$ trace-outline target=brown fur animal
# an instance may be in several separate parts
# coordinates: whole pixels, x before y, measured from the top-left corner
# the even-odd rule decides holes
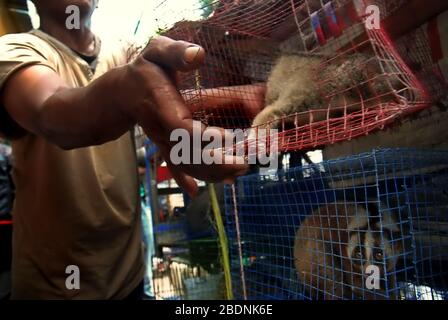
[[[302,222],[296,234],[294,246],[294,259],[299,279],[312,299],[383,299],[386,294],[385,269],[388,273],[394,270],[397,262],[397,258],[402,252],[400,241],[392,241],[399,236],[399,229],[393,216],[385,213],[382,218],[382,227],[378,217],[372,217],[363,206],[345,203],[331,203],[317,209]],[[365,272],[368,265],[375,265],[379,267],[380,273],[380,290],[368,290],[365,285],[367,277]],[[394,276],[387,276],[387,289],[394,289],[396,280]],[[390,298],[396,298],[395,294]]]
[[[367,106],[381,102],[392,101],[396,98],[392,91],[402,86],[397,76],[385,77],[377,60],[367,54],[354,54],[343,59],[335,60],[327,63],[323,57],[315,54],[283,54],[274,65],[268,80],[265,103],[266,107],[256,116],[253,122],[253,127],[257,126],[282,129],[279,123],[280,118],[293,114],[315,109],[332,109],[347,106],[347,111],[352,112],[361,108],[361,100]]]

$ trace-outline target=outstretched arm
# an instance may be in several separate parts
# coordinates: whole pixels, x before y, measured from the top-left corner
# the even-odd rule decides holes
[[[166,70],[185,71],[197,68],[203,60],[205,53],[202,48],[163,37],[159,40],[152,42],[133,63],[111,70],[84,88],[71,88],[52,70],[44,66],[35,65],[23,68],[11,76],[3,88],[1,100],[11,118],[24,129],[49,141],[65,149],[70,149],[100,144],[117,138],[136,124],[141,125],[147,135],[159,145],[166,160],[169,161],[169,152],[173,144],[170,140],[172,130],[181,128],[193,133],[193,122],[191,112],[174,84],[172,75]],[[208,181],[214,181],[230,179],[245,172],[247,165],[235,164],[237,160],[229,156],[224,165],[188,165],[171,166],[174,176],[183,187],[192,194],[196,191],[195,184],[191,176]]]

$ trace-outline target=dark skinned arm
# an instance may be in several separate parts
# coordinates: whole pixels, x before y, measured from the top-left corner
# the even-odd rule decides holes
[[[169,163],[169,151],[172,145],[169,139],[172,130],[180,128],[192,133],[193,123],[191,112],[174,84],[172,72],[193,70],[201,64],[205,54],[202,48],[183,42],[162,37],[151,43],[133,63],[111,70],[84,88],[69,88],[54,71],[44,66],[36,65],[24,68],[13,75],[7,82],[3,90],[2,102],[10,116],[24,129],[36,135],[40,136],[64,149],[70,149],[100,144],[116,139],[136,124],[140,124],[150,138],[159,145],[165,158]],[[174,166],[169,164],[173,174],[180,186],[184,187],[191,195],[197,191],[192,177],[207,181],[230,180],[246,171],[248,165],[234,164],[237,160],[227,159],[229,164],[217,165],[184,165]]]

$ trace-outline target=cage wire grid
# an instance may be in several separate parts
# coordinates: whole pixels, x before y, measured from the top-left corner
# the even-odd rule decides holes
[[[205,19],[189,20],[184,18],[207,8],[198,6],[178,15],[178,21],[173,25],[164,24],[160,19],[160,29],[162,34],[178,40],[185,40],[202,45],[207,53],[204,65],[196,72],[183,73],[179,84],[186,101],[194,112],[195,118],[207,124],[228,128],[279,128],[279,147],[280,151],[307,150],[365,135],[395,123],[404,117],[430,106],[427,90],[406,64],[385,30],[366,28],[366,7],[370,4],[377,4],[383,19],[397,12],[406,1],[360,0],[318,1],[314,0],[268,0],[264,1],[248,0],[227,0],[210,3],[211,15]],[[297,91],[269,88],[284,87],[297,80],[291,75],[273,79],[273,75],[283,56],[295,56],[314,63],[308,72],[303,72],[307,83],[313,84],[305,89],[313,94],[314,100],[288,102],[284,95],[298,95]],[[255,117],[254,101],[259,98],[257,86],[267,83],[267,94],[264,115]],[[243,144],[257,144],[257,140],[246,138]],[[240,102],[230,103],[233,96],[240,96]],[[276,102],[268,97],[271,91],[271,96],[280,95]],[[159,8],[169,10],[166,0]]]
[[[234,294],[237,299],[416,299],[447,299],[448,254],[447,221],[446,210],[448,206],[448,152],[421,151],[406,149],[380,150],[317,164],[283,170],[271,175],[255,174],[240,178],[235,186],[235,196],[230,187],[226,190],[226,210]],[[367,266],[377,266],[379,290],[368,286]],[[236,226],[235,207],[239,222]]]
[[[434,54],[431,49],[429,35],[433,30],[437,30],[437,20],[433,20],[402,36],[396,41],[397,49],[406,62],[414,71],[416,75],[428,92],[434,101],[447,101],[447,89],[448,85],[438,64],[437,59],[433,58]]]
[[[378,4],[383,19],[397,13],[407,1],[361,0],[318,1],[308,0],[222,0],[211,3],[211,15],[204,19],[190,18],[207,7],[199,6],[179,15],[174,24],[166,24],[159,18],[160,33],[174,39],[190,41],[202,45],[207,52],[206,61],[199,71],[181,74],[179,88],[196,118],[207,124],[230,128],[279,128],[280,151],[307,150],[367,134],[398,122],[402,118],[430,106],[428,91],[433,98],[446,89],[444,81],[433,81],[436,70],[429,54],[429,45],[423,30],[392,41],[383,29],[366,30],[364,8],[369,4]],[[446,219],[442,214],[446,205],[446,191],[436,192],[444,189],[446,154],[400,150],[396,151],[377,151],[344,159],[280,171],[276,174],[246,177],[239,180],[232,198],[230,188],[225,195],[234,292],[237,298],[266,299],[446,299],[446,293]],[[304,110],[280,111],[254,127],[254,113],[241,107],[257,100],[260,83],[268,83],[282,55],[317,58],[307,77],[318,98]],[[362,269],[368,261],[380,269],[380,290],[366,289]],[[342,77],[332,69],[346,65],[343,71],[351,76],[343,87],[335,85]],[[165,17],[171,13],[166,0],[157,8],[164,14],[155,13],[156,17]],[[410,36],[418,41],[418,50],[409,51],[406,45]],[[243,96],[244,102],[229,104],[234,95]],[[409,68],[416,60],[421,67],[416,78],[414,68]],[[294,80],[284,76],[281,86]],[[309,270],[296,261],[308,261]],[[238,221],[239,233],[235,229],[235,217]],[[364,222],[360,231],[358,223]]]
[[[227,293],[222,261],[221,256],[221,247],[217,237],[211,236],[198,238],[187,236],[180,239],[174,239],[169,243],[163,244],[162,251],[162,255],[158,255],[154,257],[152,266],[153,272],[153,285],[156,299],[161,300],[206,300],[225,299]],[[174,231],[179,233],[178,229],[171,231],[168,230],[164,232],[164,238],[168,239],[169,235]]]
[[[225,298],[223,284],[223,275],[219,273],[210,273],[200,266],[192,264],[186,261],[169,260],[158,258],[154,258],[154,276],[153,281],[155,298],[159,300],[217,300]]]
[[[170,223],[160,223],[155,225],[154,232],[162,243],[162,255],[152,256],[152,286],[155,299],[160,300],[211,300],[228,298],[222,264],[221,243],[212,235],[207,232],[206,235],[197,233],[188,229],[184,221],[175,221]],[[146,168],[146,186],[149,191],[155,178],[151,175],[158,151],[157,146],[151,141],[138,134],[146,150],[145,164]],[[153,199],[147,196],[147,206],[155,213]]]
[[[163,239],[170,239],[170,235],[176,237],[168,243],[163,243],[162,250],[162,255],[153,256],[152,270],[153,268],[153,286],[156,300],[204,300],[227,299],[227,293],[222,259],[221,255],[221,245],[216,236],[210,236],[197,238],[188,234],[187,230],[181,229],[165,230],[162,235],[160,230],[158,236],[163,235]]]

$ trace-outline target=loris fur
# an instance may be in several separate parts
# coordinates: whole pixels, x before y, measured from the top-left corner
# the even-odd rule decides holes
[[[315,109],[323,109],[347,106],[350,112],[361,108],[361,101],[364,101],[365,105],[378,103],[379,99],[371,99],[381,96],[380,100],[384,102],[395,98],[392,93],[395,86],[400,86],[400,82],[396,76],[385,78],[377,61],[367,54],[353,54],[345,59],[335,60],[330,63],[326,62],[323,56],[312,54],[284,54],[277,61],[273,67],[268,80],[265,102],[266,106],[254,119],[253,126],[279,128],[279,119],[289,115]]]
[[[390,299],[396,299],[396,264],[403,251],[401,240],[403,236],[396,218],[391,212],[384,213],[380,221],[377,205],[371,204],[372,212],[366,210],[364,206],[356,204],[339,202],[341,203],[329,203],[318,208],[302,222],[296,234],[294,245],[294,260],[300,281],[304,285],[309,296],[315,299],[383,299],[389,291]],[[380,290],[370,290],[365,287],[367,276],[365,272],[368,265],[376,265],[380,271]]]

